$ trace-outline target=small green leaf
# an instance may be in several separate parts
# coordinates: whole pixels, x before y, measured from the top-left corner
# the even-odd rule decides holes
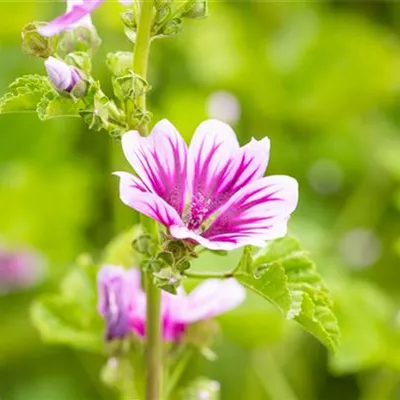
[[[31,310],[31,316],[33,323],[40,333],[43,339],[48,342],[62,344],[77,348],[84,349],[96,352],[103,352],[103,323],[97,311],[96,276],[97,269],[92,265],[76,266],[66,277],[61,284],[59,293],[44,295],[33,303]]]
[[[16,79],[9,87],[9,91],[0,99],[0,113],[20,112],[29,111],[35,111],[37,105],[45,93],[53,90],[47,78],[39,75],[27,75]]]
[[[255,256],[251,256],[249,248],[246,248],[235,272],[235,276],[239,282],[253,291],[276,305],[288,319],[294,319],[304,328],[312,334],[334,352],[339,342],[339,329],[337,320],[332,310],[332,302],[328,292],[316,270],[315,264],[310,260],[306,252],[302,250],[297,240],[291,237],[285,237],[271,242]]]
[[[70,116],[79,116],[79,110],[83,106],[82,102],[78,100],[74,100],[73,98],[60,95],[54,91],[49,91],[44,95],[38,103],[36,109],[39,119],[43,120],[47,120],[52,118]]]

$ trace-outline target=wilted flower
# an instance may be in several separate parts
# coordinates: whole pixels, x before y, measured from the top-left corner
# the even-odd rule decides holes
[[[90,14],[103,3],[103,0],[67,0],[67,8],[66,13],[56,18],[43,27],[40,28],[39,32],[44,36],[52,36],[66,30],[75,28],[78,25],[91,26],[92,24]],[[127,5],[127,0],[121,0],[121,3]]]
[[[0,293],[7,293],[26,288],[34,285],[40,281],[43,275],[43,263],[40,259],[37,254],[27,250],[21,251],[12,251],[0,250]]]
[[[141,137],[137,131],[130,131],[122,136],[122,146],[126,157],[139,176],[123,172],[114,173],[120,177],[120,197],[125,204],[165,225],[173,237],[179,239],[188,239],[207,248],[217,250],[229,250],[246,245],[264,246],[266,241],[286,235],[288,218],[296,207],[298,199],[298,185],[296,180],[287,176],[276,176],[262,177],[268,162],[270,145],[269,139],[255,140],[240,148],[235,133],[228,125],[217,120],[209,120],[202,123],[196,131],[188,149],[183,139],[172,124],[166,120],[162,120],[154,128],[149,137]]]
[[[81,75],[77,69],[53,57],[49,57],[45,62],[45,66],[50,80],[53,85],[58,91],[71,93],[75,88],[82,86],[83,92],[86,86],[83,80]]]
[[[163,335],[165,341],[179,341],[190,324],[215,317],[238,306],[245,299],[245,289],[232,278],[224,280],[209,280],[205,281],[187,295],[181,287],[176,295],[162,291],[162,308],[161,312]],[[107,339],[120,338],[126,336],[129,332],[133,332],[140,337],[145,337],[146,329],[146,296],[140,285],[140,271],[136,269],[126,270],[116,266],[106,266],[99,272],[98,279],[99,303],[99,312],[105,320],[107,325]]]

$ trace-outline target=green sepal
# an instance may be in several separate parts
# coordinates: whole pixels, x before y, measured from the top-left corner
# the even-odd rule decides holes
[[[81,52],[76,52],[70,53],[65,57],[64,61],[68,64],[77,68],[82,72],[83,72],[86,78],[90,77],[90,76],[92,69],[92,63],[90,55],[86,52],[80,51]]]
[[[106,64],[111,73],[115,76],[121,77],[128,74],[132,71],[133,63],[133,53],[126,51],[118,51],[120,52],[108,53],[106,59]]]
[[[75,28],[71,30],[68,30],[62,33],[58,46],[58,52],[62,55],[67,55],[74,52],[86,52],[92,55],[97,51],[101,44],[101,40],[94,25],[90,27],[88,26],[80,25]]]
[[[182,18],[174,18],[169,20],[165,23],[162,23],[154,28],[152,38],[158,38],[171,37],[175,36],[181,32],[183,28]]]
[[[297,240],[291,237],[286,237],[268,243],[266,247],[253,256],[250,248],[246,247],[238,266],[233,274],[240,283],[277,306],[288,319],[294,319],[305,329],[327,346],[331,351],[335,351],[339,343],[340,332],[337,320],[333,310],[333,304],[329,293],[309,256],[301,247]]]
[[[145,79],[131,71],[127,74],[122,76],[116,76],[112,78],[112,82],[115,96],[120,100],[124,101],[128,99],[135,99],[141,96],[145,93],[150,90],[150,86]]]
[[[22,47],[23,51],[28,54],[36,57],[40,57],[46,59],[54,54],[57,46],[58,39],[57,35],[49,37],[44,37],[38,32],[38,28],[45,25],[45,22],[31,22],[24,26],[21,33]]]
[[[208,5],[207,0],[189,0],[182,14],[182,17],[193,19],[202,19],[208,16]]]

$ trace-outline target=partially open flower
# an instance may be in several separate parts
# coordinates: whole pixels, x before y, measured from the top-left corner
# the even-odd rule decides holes
[[[72,29],[78,26],[91,26],[92,24],[90,14],[103,3],[104,0],[67,0],[67,9],[65,13],[50,22],[39,30],[43,36],[52,36],[66,30]],[[127,4],[127,0],[121,0],[121,3]]]
[[[213,250],[229,250],[246,245],[265,246],[265,241],[285,236],[287,229],[287,221],[297,205],[298,197],[298,185],[296,180],[288,176],[276,176],[262,177],[268,162],[270,143],[268,137],[258,141],[253,139],[246,145],[240,148],[235,133],[228,125],[217,120],[209,120],[202,123],[195,132],[189,148],[172,124],[166,120],[157,123],[148,137],[141,137],[137,131],[130,131],[122,136],[122,146],[126,157],[139,176],[123,172],[114,173],[120,177],[120,197],[123,202],[134,209],[158,221],[169,229],[170,235],[177,239],[185,239]]]
[[[125,271],[122,267],[108,266],[104,266],[98,275],[98,291],[99,297],[98,310],[107,323],[106,336],[107,340],[112,340],[117,338],[121,339],[128,335],[131,331],[130,322],[130,315],[132,300],[134,297],[135,291],[140,285],[140,277],[133,271]]]
[[[79,71],[75,68],[53,57],[49,57],[45,62],[45,66],[50,80],[53,85],[58,91],[63,92],[71,93],[77,88],[81,86],[86,86]]]
[[[205,281],[187,295],[181,287],[176,296],[163,291],[161,315],[162,319],[162,333],[165,341],[180,341],[189,325],[199,321],[213,318],[238,306],[245,299],[245,290],[234,278],[223,280],[209,280]],[[107,323],[107,339],[123,338],[132,332],[138,336],[144,338],[146,334],[146,296],[140,285],[140,271],[136,269],[126,270],[117,266],[107,266],[102,268],[98,275],[99,311]]]

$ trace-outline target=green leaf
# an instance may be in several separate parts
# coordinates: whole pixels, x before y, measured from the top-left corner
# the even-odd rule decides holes
[[[43,96],[37,104],[37,108],[36,109],[39,119],[43,120],[47,120],[53,118],[67,116],[79,116],[79,112],[83,105],[82,101],[74,99],[70,97],[65,97],[60,95],[54,91],[50,91],[43,95]]]
[[[55,294],[45,295],[34,302],[31,309],[31,318],[35,327],[39,330],[43,340],[49,342],[62,344],[77,348],[98,352],[103,352],[103,322],[97,312],[96,301],[97,303],[96,284],[96,268],[92,265],[77,266],[68,274],[61,284],[59,293]]]
[[[36,107],[39,102],[45,93],[53,90],[47,78],[39,75],[26,75],[17,79],[9,86],[9,90],[0,100],[0,113],[20,112],[29,111],[36,111]]]
[[[327,346],[330,350],[335,351],[339,342],[339,329],[337,321],[332,309],[333,305],[327,289],[324,285],[320,276],[316,271],[315,265],[309,258],[306,252],[302,250],[297,240],[291,237],[284,238],[269,242],[268,246],[252,257],[250,248],[246,248],[235,272],[235,276],[240,283],[276,305],[288,319],[293,319]]]
[[[135,225],[134,227],[118,235],[109,242],[106,247],[102,259],[102,264],[111,264],[123,266],[127,268],[131,268],[134,266],[139,264],[140,258],[138,254],[134,249],[132,245],[133,242],[142,235],[142,229],[140,225]]]

